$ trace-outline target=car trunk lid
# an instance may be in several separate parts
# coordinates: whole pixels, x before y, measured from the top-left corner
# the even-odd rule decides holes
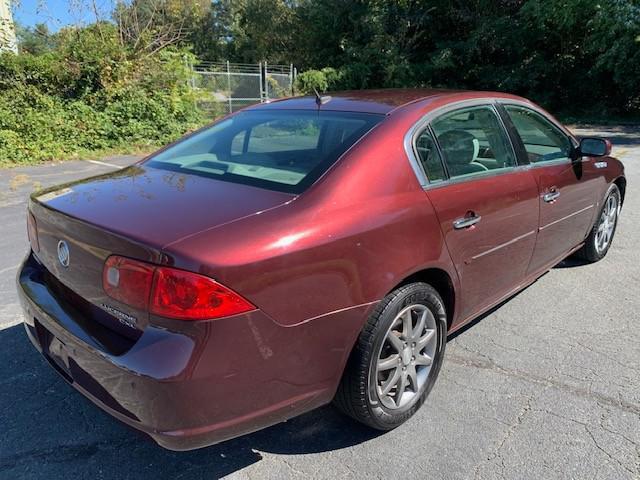
[[[135,165],[112,173],[67,184],[47,190],[33,197],[39,202],[66,215],[133,240],[159,249],[184,237],[278,206],[292,199],[294,195],[183,173],[173,172],[140,165]]]
[[[107,327],[135,339],[149,322],[148,313],[121,303],[107,296],[102,286],[103,265],[110,255],[118,255],[158,264],[162,262],[162,247],[189,236],[280,205],[292,199],[291,195],[184,174],[171,172],[136,165],[117,172],[55,187],[33,195],[30,204],[30,209],[36,220],[39,248],[36,256],[50,274],[54,283],[59,282],[57,293],[73,305],[85,301],[91,306],[96,306],[106,314],[94,315],[95,320]],[[63,243],[68,250],[68,265],[64,265],[59,251]]]

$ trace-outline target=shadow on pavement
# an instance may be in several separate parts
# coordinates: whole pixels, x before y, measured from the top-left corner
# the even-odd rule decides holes
[[[591,264],[589,262],[579,258],[575,256],[570,256],[559,263],[552,268],[557,269],[561,269],[579,267]]]
[[[447,341],[450,341],[463,334],[479,323],[485,318],[489,316],[507,303],[521,294],[528,289],[542,278],[550,272],[545,272],[532,283],[501,302],[459,329],[452,334],[448,336]],[[554,266],[553,269],[559,269],[579,267],[589,265],[589,262],[576,257],[572,255],[566,258]]]
[[[336,450],[364,442],[380,434],[343,416],[330,407],[324,407],[276,426],[214,446],[192,452],[176,452],[166,451],[141,434],[123,425],[100,410],[59,377],[31,345],[21,324],[0,331],[0,468],[0,478],[82,478],[166,478],[217,478],[234,472],[261,460],[262,456],[257,450],[267,453],[293,455]],[[175,408],[189,408],[178,404]]]

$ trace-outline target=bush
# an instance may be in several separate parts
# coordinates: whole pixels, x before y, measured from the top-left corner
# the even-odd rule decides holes
[[[119,43],[114,25],[102,24],[80,29],[66,29],[57,34],[54,50],[38,54],[0,54],[0,165],[5,166],[69,158],[80,155],[94,155],[104,151],[132,151],[156,147],[171,141],[203,123],[203,115],[195,108],[196,98],[187,83],[189,71],[186,65],[190,55],[187,51],[169,48],[149,57],[135,56]]]
[[[340,88],[341,83],[343,78],[343,72],[335,69],[331,67],[326,67],[321,69],[321,71],[324,75],[326,79],[328,86],[328,90],[334,90]]]
[[[295,87],[296,92],[303,94],[313,94],[315,90],[321,93],[327,91],[328,87],[328,82],[326,76],[322,71],[316,70],[308,70],[296,76]]]
[[[332,90],[344,89],[345,81],[345,68],[339,71],[331,67],[326,67],[320,70],[308,70],[298,75],[295,82],[295,89],[298,94],[313,94],[315,89],[320,93]]]

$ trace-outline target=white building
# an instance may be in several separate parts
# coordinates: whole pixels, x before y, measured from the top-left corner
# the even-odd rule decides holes
[[[0,0],[0,51],[4,51],[8,50],[17,53],[17,46],[15,30],[15,26],[13,22],[11,10],[9,3],[10,0]]]

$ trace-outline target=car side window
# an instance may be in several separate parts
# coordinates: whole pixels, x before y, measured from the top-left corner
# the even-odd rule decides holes
[[[446,166],[451,178],[463,177],[476,175],[491,171],[498,171],[516,166],[516,157],[509,139],[494,109],[490,106],[479,106],[457,110],[443,115],[434,120],[431,125],[443,155]]]
[[[511,105],[506,105],[505,108],[514,126],[523,142],[530,162],[533,163],[538,163],[561,160],[569,161],[572,151],[572,144],[570,139],[558,128],[540,114],[530,109],[523,107]]]
[[[436,183],[445,180],[446,176],[441,157],[438,151],[434,140],[429,130],[423,130],[418,136],[416,140],[416,150],[421,164],[427,176],[429,183]]]

